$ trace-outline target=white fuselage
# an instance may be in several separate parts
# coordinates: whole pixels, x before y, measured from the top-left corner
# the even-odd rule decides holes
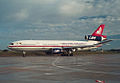
[[[86,46],[96,44],[99,42],[97,41],[75,41],[61,40],[19,40],[21,41],[16,41],[11,43],[8,47],[9,49],[19,51],[45,51],[56,48],[62,48],[60,49],[65,48],[71,47],[82,46]],[[83,50],[87,49],[98,48],[96,47],[91,47],[89,48],[89,47],[84,49],[78,48],[78,50]]]

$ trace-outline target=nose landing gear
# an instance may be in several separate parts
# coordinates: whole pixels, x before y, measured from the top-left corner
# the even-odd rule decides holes
[[[25,51],[21,52],[23,53],[23,57],[27,56],[26,55],[26,52]]]

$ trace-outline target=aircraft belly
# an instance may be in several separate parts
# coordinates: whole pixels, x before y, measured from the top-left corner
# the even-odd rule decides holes
[[[51,49],[51,47],[36,47],[38,48],[34,47],[13,47],[15,48],[10,48],[11,50],[22,51],[46,51]],[[55,48],[54,46],[53,48]]]
[[[85,50],[89,50],[97,48],[98,47],[88,47],[86,48],[77,48],[78,51]]]

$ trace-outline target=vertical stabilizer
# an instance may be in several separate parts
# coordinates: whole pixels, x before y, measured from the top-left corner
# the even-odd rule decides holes
[[[94,30],[96,31],[91,35],[94,36],[102,36],[103,31],[105,26],[105,24],[101,24],[97,29],[98,30]]]

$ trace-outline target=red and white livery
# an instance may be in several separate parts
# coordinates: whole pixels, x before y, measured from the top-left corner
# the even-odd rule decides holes
[[[76,41],[60,40],[23,40],[12,42],[8,47],[9,49],[17,51],[22,51],[24,53],[28,51],[43,51],[51,53],[61,53],[63,55],[73,55],[74,50],[75,51],[82,50],[87,50],[100,47],[101,46],[105,43],[109,42],[110,41],[112,40],[107,40],[107,36],[103,35],[102,35],[105,25],[103,24],[101,24],[95,32],[91,35],[84,36],[86,37],[84,38],[88,41]]]

